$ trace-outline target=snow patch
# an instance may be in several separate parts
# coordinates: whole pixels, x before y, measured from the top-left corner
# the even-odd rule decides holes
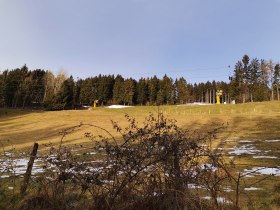
[[[253,176],[252,175],[252,174],[261,175],[271,175],[280,176],[280,168],[270,167],[272,168],[268,167],[254,167],[251,169],[246,169],[244,170],[244,174],[248,174],[244,176],[249,177]]]
[[[272,156],[253,156],[253,158],[258,159],[278,159],[278,157]]]
[[[222,203],[222,204],[226,203],[230,204],[228,203],[232,203],[232,202],[223,197],[217,197],[216,199],[218,203]],[[208,200],[209,200],[213,199],[209,196],[206,196],[201,198]]]
[[[12,173],[16,175],[20,175],[25,173],[26,171],[29,160],[23,158],[21,159],[11,159],[5,160],[1,159],[0,162],[1,162],[0,173]],[[37,174],[35,173],[40,173],[44,172],[44,171],[38,162],[40,162],[40,160],[36,159],[34,162],[34,164],[32,170],[32,175]],[[2,175],[1,178],[7,178],[7,175]]]
[[[252,155],[258,153],[262,152],[260,151],[262,150],[257,150],[256,147],[252,146],[252,144],[246,144],[248,145],[243,145],[239,147],[235,146],[231,149],[233,149],[233,151],[229,152],[229,154],[234,155],[248,154]]]
[[[265,142],[270,142],[271,143],[276,142],[280,142],[280,140],[265,140]]]
[[[112,105],[105,108],[112,108],[116,109],[123,108],[128,108],[133,106],[131,106],[117,105]]]
[[[189,106],[202,105],[212,105],[214,104],[207,103],[197,102],[193,102],[195,103],[190,103],[178,105],[175,106]]]
[[[253,140],[241,140],[238,142],[245,143],[251,143],[256,141]]]
[[[245,191],[251,191],[262,190],[262,188],[250,187],[244,188]]]
[[[188,184],[188,188],[193,189],[201,189],[205,187],[195,184]]]

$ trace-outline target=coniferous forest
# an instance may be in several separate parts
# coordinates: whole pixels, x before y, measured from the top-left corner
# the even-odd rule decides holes
[[[72,76],[68,77],[65,73],[60,73],[55,76],[51,71],[40,69],[31,70],[25,65],[20,68],[0,71],[0,107],[15,108],[43,108],[47,110],[77,109],[83,106],[91,106],[96,99],[99,106],[114,104],[131,105],[164,105],[181,104],[197,102],[210,103],[215,103],[216,91],[221,89],[224,92],[221,98],[222,102],[229,103],[234,100],[239,103],[274,100],[279,100],[280,67],[279,63],[275,63],[271,60],[266,60],[255,58],[250,59],[248,55],[244,55],[242,59],[235,64],[233,74],[229,78],[229,82],[219,81],[209,81],[202,83],[198,83],[190,84],[186,79],[182,77],[174,79],[165,74],[162,79],[155,76],[148,78],[140,78],[138,81],[132,78],[124,78],[120,75],[101,75],[75,81]]]

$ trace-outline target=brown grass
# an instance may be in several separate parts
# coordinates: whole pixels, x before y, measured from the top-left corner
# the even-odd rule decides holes
[[[121,125],[125,125],[124,118],[124,114],[127,113],[131,116],[133,116],[141,123],[150,112],[157,113],[159,107],[149,107],[140,106],[122,109],[116,109],[98,108],[95,110],[74,110],[53,112],[41,111],[14,110],[10,109],[0,109],[0,142],[6,146],[13,145],[17,148],[29,147],[33,142],[46,143],[50,142],[57,143],[61,140],[59,133],[64,129],[84,123],[88,123],[99,126],[106,129],[114,135],[115,135],[111,124],[111,120],[116,121]],[[280,102],[265,102],[263,103],[257,103],[230,105],[189,106],[161,106],[159,108],[166,116],[177,120],[179,126],[189,129],[196,129],[204,131],[218,124],[228,124],[228,128],[223,131],[219,137],[223,139],[227,138],[248,139],[267,139],[280,138]],[[64,140],[67,143],[82,143],[84,140],[83,135],[87,128],[83,130],[70,135]],[[97,135],[103,132],[95,130]]]

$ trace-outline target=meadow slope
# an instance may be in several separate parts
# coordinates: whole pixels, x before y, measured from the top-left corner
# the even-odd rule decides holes
[[[280,102],[271,102],[253,103],[230,105],[181,106],[163,106],[157,107],[145,106],[141,106],[118,109],[109,109],[104,107],[100,107],[94,110],[75,110],[51,112],[47,111],[39,111],[8,109],[0,109],[0,142],[5,149],[12,147],[29,152],[34,142],[40,143],[40,150],[44,149],[43,145],[48,143],[57,144],[61,141],[62,133],[65,129],[71,133],[63,138],[63,144],[68,144],[85,145],[91,142],[83,136],[86,132],[90,132],[96,135],[108,135],[102,128],[108,131],[117,138],[119,134],[114,131],[111,120],[117,122],[123,127],[128,124],[125,119],[125,114],[135,117],[140,125],[151,112],[156,116],[160,110],[168,118],[175,119],[180,127],[199,133],[207,132],[221,125],[226,126],[219,133],[212,147],[223,156],[228,163],[232,161],[237,165],[230,171],[234,175],[239,173],[243,176],[241,185],[242,195],[247,195],[241,197],[243,209],[250,209],[251,203],[247,203],[250,199],[254,201],[255,209],[277,209],[277,207],[271,208],[272,202],[276,195],[274,191],[275,186],[280,183],[280,167],[279,163],[280,155]],[[90,124],[101,128],[93,128],[84,124]],[[77,126],[75,132],[67,129],[71,128]],[[232,190],[236,186],[229,186]],[[80,127],[81,122],[84,126]],[[251,174],[252,169],[255,173]],[[246,173],[250,175],[247,178]]]
[[[45,143],[50,142],[56,143],[60,141],[60,132],[64,129],[79,125],[80,123],[96,125],[101,127],[116,135],[112,127],[111,120],[115,121],[122,125],[126,124],[124,115],[127,114],[136,118],[140,123],[151,113],[157,114],[159,109],[166,117],[177,120],[179,126],[187,129],[205,131],[222,124],[228,127],[222,131],[218,137],[221,139],[271,139],[280,138],[280,102],[264,102],[262,103],[254,103],[231,105],[217,105],[195,106],[169,106],[151,107],[141,106],[119,109],[98,108],[94,110],[72,110],[51,112],[49,111],[36,111],[8,109],[0,109],[0,142],[6,146],[13,145],[17,148],[27,147],[33,144],[33,142]],[[64,141],[66,143],[80,143],[84,141],[83,134],[89,130],[84,126],[82,130],[68,136]],[[103,134],[101,130],[89,128],[91,131],[97,134]]]

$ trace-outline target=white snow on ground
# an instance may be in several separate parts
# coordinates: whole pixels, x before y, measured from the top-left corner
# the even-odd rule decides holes
[[[243,143],[251,143],[256,141],[254,140],[241,140],[238,142]]]
[[[246,143],[252,143],[257,141],[259,140],[241,140],[235,139],[237,140],[229,139],[228,140],[224,140],[224,142],[233,142]]]
[[[280,176],[280,168],[276,168],[274,167],[275,168],[265,167],[255,167],[251,169],[246,169],[245,168],[244,173],[246,177],[250,177],[254,174],[255,175],[271,175]]]
[[[229,187],[224,187],[224,189],[222,189],[226,192],[232,192],[233,190]]]
[[[200,189],[205,187],[195,184],[188,184],[188,188],[193,189]]]
[[[265,140],[265,142],[272,142],[270,143],[275,142],[280,142],[280,140]]]
[[[217,202],[220,203],[232,203],[232,202],[223,197],[217,197]],[[209,196],[206,196],[201,198],[208,200],[209,200],[213,199]]]
[[[250,187],[244,188],[245,191],[251,191],[262,190],[262,188]]]
[[[248,145],[243,145],[239,147],[235,146],[231,149],[234,151],[229,152],[229,154],[234,155],[248,154],[251,155],[262,152],[261,150],[257,150],[256,147],[252,146],[252,144],[246,144]]]
[[[27,166],[29,160],[22,158],[23,159],[0,160],[1,164],[0,171],[0,173],[12,173],[18,175],[23,174],[26,172]],[[32,174],[40,173],[44,171],[40,165],[38,163],[39,160],[37,158],[34,162],[34,164],[32,170]],[[9,175],[3,174],[5,175],[0,176],[0,178],[5,178]]]
[[[133,106],[131,106],[117,105],[112,105],[105,108],[113,108],[117,109],[122,108],[128,108]]]
[[[253,158],[258,159],[278,159],[278,157],[272,156],[253,156]]]
[[[237,140],[225,140],[222,142],[237,142]]]
[[[209,103],[193,102],[195,103],[191,103],[176,105],[177,106],[190,106],[203,105],[214,105]]]

